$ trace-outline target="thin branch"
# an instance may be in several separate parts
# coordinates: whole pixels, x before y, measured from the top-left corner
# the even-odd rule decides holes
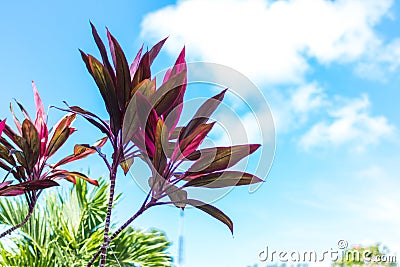
[[[109,233],[111,220],[112,206],[113,206],[115,189],[116,179],[117,172],[120,161],[121,155],[122,155],[121,151],[118,149],[113,151],[115,151],[115,153],[113,159],[112,167],[110,169],[110,186],[109,199],[106,218],[105,221],[104,234],[104,238],[103,243],[101,249],[101,254],[100,267],[104,267],[106,263],[107,251],[108,246],[110,241],[109,237]]]
[[[4,232],[0,234],[0,239],[10,234],[16,230],[20,228],[26,224],[29,220],[33,214],[36,202],[37,197],[29,206],[30,206],[28,214],[26,216],[23,221],[7,230]]]
[[[130,218],[121,226],[114,232],[108,240],[108,245],[110,244],[113,239],[114,239],[127,227],[138,217],[146,210],[151,207],[154,206],[159,205],[155,202],[150,201],[148,204],[147,202],[151,194],[151,190],[150,190],[147,195],[147,196],[142,205],[140,209]],[[96,252],[96,253],[92,258],[87,265],[87,267],[91,267],[97,259],[102,253],[102,249],[101,249]]]

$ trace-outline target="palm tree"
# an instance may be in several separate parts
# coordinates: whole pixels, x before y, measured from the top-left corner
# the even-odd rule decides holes
[[[97,251],[103,240],[103,224],[107,209],[107,198],[108,186],[101,178],[99,186],[88,191],[86,182],[78,180],[75,186],[67,192],[59,193],[50,193],[39,203],[28,223],[9,238],[1,240],[0,247],[0,266],[17,266],[56,267],[69,266],[76,267],[85,266]],[[148,232],[143,232],[128,227],[122,234],[112,241],[108,255],[108,266],[125,266],[162,267],[173,266],[171,257],[166,250],[170,245],[163,233],[155,230]],[[22,197],[17,201],[11,201],[3,197],[0,201],[0,224],[9,226],[21,221],[28,208]]]

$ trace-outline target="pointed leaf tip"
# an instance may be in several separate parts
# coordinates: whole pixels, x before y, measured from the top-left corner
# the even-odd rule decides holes
[[[183,202],[203,211],[204,212],[210,215],[216,219],[223,223],[228,227],[232,234],[233,236],[233,223],[232,221],[227,215],[217,208],[211,205],[205,203],[201,201],[193,199],[187,199],[187,200]]]

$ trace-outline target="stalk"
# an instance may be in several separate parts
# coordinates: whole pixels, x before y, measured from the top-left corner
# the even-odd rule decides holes
[[[30,206],[28,214],[26,216],[23,221],[7,230],[4,232],[0,234],[0,239],[10,234],[16,230],[20,228],[26,224],[29,220],[33,214],[36,201],[35,199]]]
[[[120,155],[119,151],[118,151],[113,159],[112,168],[111,166],[110,173],[110,188],[109,199],[106,218],[105,220],[104,237],[103,243],[100,251],[101,253],[100,267],[105,267],[106,262],[107,250],[110,241],[109,237],[109,233],[111,220],[112,206],[113,206],[115,189],[116,181],[117,170],[119,165],[120,159]]]
[[[127,227],[138,217],[146,210],[152,206],[156,204],[157,203],[149,202],[147,205],[146,203],[148,199],[149,195],[148,196],[139,210],[131,217],[121,226],[114,232],[108,240],[110,242],[114,239]],[[96,253],[92,258],[87,265],[87,267],[91,267],[100,255],[103,257],[103,248],[102,248],[96,252]],[[107,247],[109,244],[108,242]]]

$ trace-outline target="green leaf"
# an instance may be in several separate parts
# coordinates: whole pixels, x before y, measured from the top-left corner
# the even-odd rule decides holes
[[[217,188],[221,188],[225,187],[246,185],[258,183],[263,182],[261,179],[251,174],[237,171],[227,171],[223,172],[219,172],[208,174],[203,175],[194,178],[185,184],[182,188],[189,187],[196,187]]]

